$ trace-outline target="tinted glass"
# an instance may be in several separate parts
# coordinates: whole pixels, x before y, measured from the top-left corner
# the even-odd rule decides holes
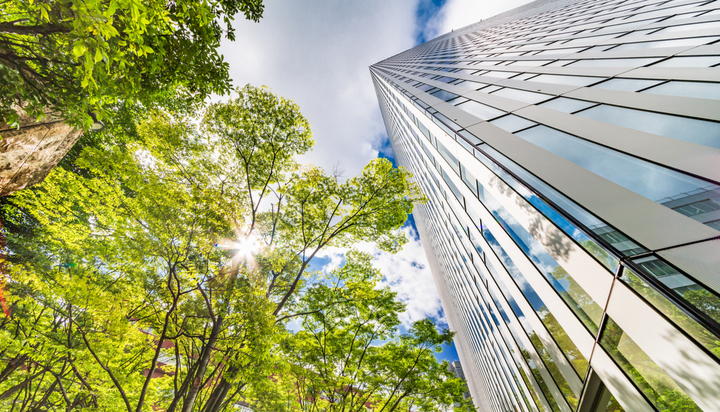
[[[572,99],[563,97],[560,97],[538,105],[540,106],[559,111],[567,113],[573,113],[583,109],[585,109],[596,104],[597,103]]]
[[[662,81],[654,80],[628,79],[624,79],[616,78],[601,83],[592,87],[603,89],[626,91],[634,92],[662,83]]]
[[[469,101],[459,105],[457,107],[483,120],[487,120],[501,115],[505,113],[505,112],[499,110],[483,104],[473,101]]]
[[[651,112],[602,104],[577,113],[577,115],[641,131],[717,148],[720,148],[720,123]]]
[[[609,316],[600,341],[601,345],[618,364],[641,391],[645,394],[647,399],[660,411],[669,411],[700,412],[701,410],[673,380],[612,320]]]
[[[708,186],[708,183],[654,164],[621,153],[544,126],[536,126],[515,134],[588,170],[654,201]]]
[[[643,91],[645,93],[650,93],[667,95],[688,97],[720,100],[720,83],[689,82],[685,81],[671,81]]]

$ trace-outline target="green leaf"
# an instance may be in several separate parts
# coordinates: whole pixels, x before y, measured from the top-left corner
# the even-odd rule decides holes
[[[87,48],[83,42],[80,41],[76,41],[73,48],[73,53],[76,58],[80,57],[86,52]]]

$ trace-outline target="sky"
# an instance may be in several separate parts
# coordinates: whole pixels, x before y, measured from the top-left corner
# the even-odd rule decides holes
[[[235,22],[236,42],[224,41],[220,49],[229,65],[231,78],[237,88],[247,84],[267,86],[274,92],[296,102],[311,125],[316,144],[313,150],[300,158],[300,162],[313,164],[329,171],[338,166],[347,178],[358,174],[364,165],[377,156],[393,158],[380,113],[368,66],[450,31],[492,16],[528,2],[521,0],[264,0],[265,12],[258,24],[239,18]],[[407,224],[403,229],[410,240],[403,250],[394,255],[380,251],[370,244],[358,245],[362,249],[374,254],[376,265],[386,277],[386,282],[408,306],[402,319],[406,325],[429,316],[442,326],[447,325],[421,243],[413,224]],[[327,250],[318,263],[329,268],[342,262],[342,250]],[[458,359],[454,348],[446,347],[438,357],[452,361]]]

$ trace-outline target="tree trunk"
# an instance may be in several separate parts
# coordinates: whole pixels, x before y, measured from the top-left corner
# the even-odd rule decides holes
[[[221,407],[228,392],[232,385],[223,376],[219,384],[211,394],[207,402],[203,407],[202,412],[219,412]],[[224,373],[232,373],[236,371],[236,368],[231,367]]]
[[[213,325],[210,337],[204,348],[200,358],[198,361],[198,367],[184,403],[181,412],[191,412],[202,384],[204,376],[211,358],[212,352],[217,340],[223,320],[222,316],[218,316],[217,320]]]

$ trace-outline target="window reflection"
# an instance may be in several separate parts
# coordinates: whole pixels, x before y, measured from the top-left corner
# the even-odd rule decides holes
[[[542,101],[547,100],[553,96],[544,94],[509,88],[504,88],[493,93],[493,95],[497,95],[511,99],[533,104],[538,103]]]
[[[652,287],[639,276],[625,268],[622,275],[622,280],[683,330],[711,352],[720,361],[720,338],[694,320],[676,305]],[[720,300],[711,298],[712,294],[707,291],[696,296],[688,296],[704,307],[713,309],[709,311],[720,312]],[[669,266],[662,267],[658,267],[656,259],[653,269],[659,279],[664,277],[673,276],[673,270],[668,271]]]
[[[720,148],[720,123],[676,116],[602,104],[577,113],[577,115],[620,126],[698,144]]]
[[[720,83],[689,82],[687,81],[671,81],[643,91],[645,93],[649,93],[676,96],[720,100]]]
[[[520,117],[512,114],[510,114],[494,120],[489,122],[511,133],[524,129],[537,124],[537,123]]]
[[[474,116],[475,116],[483,120],[487,120],[505,114],[505,112],[477,102],[473,101],[469,101],[456,106],[459,108]]]
[[[573,67],[636,67],[645,66],[658,61],[660,58],[627,58],[623,59],[603,59],[583,60],[579,60],[569,65]]]
[[[664,261],[654,256],[634,260],[647,275],[655,278],[671,290],[678,296],[697,308],[715,322],[720,324],[720,297],[688,277],[682,274]]]
[[[623,44],[613,49],[614,50],[634,50],[658,48],[671,47],[696,46],[699,45],[707,44],[717,39],[717,37],[705,37],[701,38],[694,38],[678,39],[647,42],[631,43]]]
[[[578,86],[587,86],[591,84],[596,83],[603,79],[599,77],[572,76],[570,75],[558,75],[542,74],[529,80],[529,81],[547,83],[567,85]]]
[[[516,135],[588,170],[654,201],[670,196],[707,187],[707,182],[668,169],[621,153],[545,126],[540,125],[516,133]]]
[[[592,87],[603,89],[626,91],[634,92],[654,86],[663,82],[656,80],[634,79],[625,79],[615,78],[594,86]]]
[[[562,97],[557,98],[541,104],[539,106],[545,107],[554,110],[560,111],[566,113],[574,113],[580,110],[596,105],[596,103]]]
[[[444,90],[438,90],[430,94],[440,99],[446,101],[451,100],[459,96],[455,94]]]
[[[712,67],[720,63],[720,56],[677,56],[652,65],[652,67]]]
[[[646,396],[649,401],[660,411],[673,411],[700,412],[701,410],[675,382],[611,319],[608,315],[605,327],[600,340],[601,345],[618,364],[635,384]]]
[[[619,264],[617,260],[565,218],[549,206],[545,201],[522,185],[482,153],[476,150],[475,155],[482,163],[496,174],[506,183],[512,187],[529,202],[568,235],[576,240],[586,251],[597,259],[614,274]],[[521,179],[574,218],[591,229],[595,227],[607,227],[606,225],[557,191],[497,151],[486,145],[481,145],[482,150],[487,152],[494,159],[507,168]]]

